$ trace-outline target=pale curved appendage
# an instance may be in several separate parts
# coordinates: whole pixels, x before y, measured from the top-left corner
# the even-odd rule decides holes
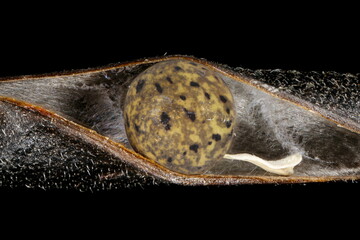
[[[272,161],[268,161],[256,156],[251,154],[244,153],[242,154],[236,154],[232,155],[228,154],[225,155],[224,158],[233,160],[237,160],[249,162],[269,172],[274,173],[280,175],[292,175],[294,172],[294,167],[298,165],[302,160],[302,156],[300,153],[296,153],[292,155],[286,157],[282,159]]]

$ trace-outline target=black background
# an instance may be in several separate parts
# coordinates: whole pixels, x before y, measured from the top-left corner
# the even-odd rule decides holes
[[[101,66],[112,63],[134,60],[139,58],[178,54],[191,55],[236,67],[257,68],[278,68],[310,71],[332,70],[342,72],[359,72],[359,52],[360,54],[358,27],[359,19],[356,6],[326,3],[321,5],[307,4],[258,3],[248,4],[213,4],[195,6],[186,2],[163,6],[153,3],[139,6],[123,3],[119,6],[100,5],[78,6],[59,6],[29,11],[24,6],[23,11],[10,12],[10,16],[2,16],[0,55],[1,60],[0,77],[28,74],[35,74]]]
[[[272,6],[266,5],[242,6],[216,4],[210,8],[204,5],[194,9],[190,3],[179,8],[179,3],[174,3],[173,7],[155,10],[144,7],[139,11],[138,6],[110,6],[88,10],[82,8],[64,7],[58,12],[44,9],[31,12],[19,21],[13,20],[24,14],[20,13],[3,21],[0,49],[1,66],[0,77],[4,77],[65,71],[70,70],[97,67],[113,63],[135,60],[141,58],[177,54],[189,55],[228,65],[232,67],[293,69],[307,71],[331,71],[359,73],[359,52],[358,17],[353,6],[298,6]],[[154,205],[158,208],[173,206],[174,202],[191,203],[191,209],[203,214],[207,211],[203,203],[219,207],[216,211],[235,212],[239,214],[254,202],[268,202],[279,208],[294,204],[289,211],[293,211],[302,206],[310,203],[315,209],[324,213],[328,210],[322,203],[328,203],[351,211],[356,205],[356,196],[360,184],[351,182],[282,185],[249,185],[233,187],[155,188],[146,190],[124,191],[110,193],[81,195],[80,200],[75,200],[57,192],[53,193],[61,202],[69,205],[73,203],[81,208],[81,201],[90,201],[91,205],[96,205],[104,197],[109,204],[106,209],[120,202],[141,204],[136,207],[144,211]],[[249,210],[261,209],[270,216],[278,214],[256,204],[251,206]],[[49,194],[39,193],[44,200],[40,204],[47,202]]]
[[[30,74],[37,74],[95,67],[142,58],[176,54],[189,55],[228,65],[232,67],[242,67],[255,69],[266,68],[294,69],[308,71],[318,71],[359,72],[359,37],[353,29],[347,30],[348,25],[344,26],[321,25],[316,27],[310,28],[300,25],[279,26],[275,23],[257,26],[242,26],[235,28],[207,25],[202,29],[187,28],[188,22],[181,26],[176,26],[177,30],[166,32],[167,27],[151,29],[144,26],[135,25],[128,27],[123,27],[115,32],[105,29],[94,29],[90,26],[74,32],[56,28],[51,33],[45,32],[41,29],[21,36],[5,36],[5,43],[1,45],[1,60],[0,77]]]

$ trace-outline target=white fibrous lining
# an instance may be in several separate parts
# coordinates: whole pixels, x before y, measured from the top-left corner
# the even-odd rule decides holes
[[[311,111],[308,111],[294,104],[271,95],[241,82],[236,82],[231,79],[223,78],[230,88],[233,93],[236,105],[238,130],[236,134],[242,134],[242,136],[235,136],[236,140],[233,145],[233,149],[237,149],[237,152],[232,151],[231,154],[254,154],[253,150],[262,153],[263,156],[272,155],[277,155],[269,160],[273,160],[296,154],[302,155],[305,161],[297,163],[303,168],[299,168],[294,174],[307,175],[317,174],[321,170],[333,174],[335,169],[339,167],[352,166],[353,162],[360,162],[360,141],[359,136],[328,121]],[[259,140],[259,144],[255,147],[250,148],[246,146],[251,141]],[[279,151],[279,145],[283,149]],[[229,168],[235,168],[231,164]],[[254,147],[256,143],[252,143]]]
[[[234,129],[234,137],[233,146],[229,149],[229,154],[241,154],[245,153],[258,156],[268,160],[281,159],[287,156],[298,153],[302,155],[303,161],[294,168],[294,174],[303,175],[334,175],[337,171],[343,173],[358,172],[360,157],[360,139],[359,135],[337,126],[333,123],[324,119],[320,116],[244,83],[222,76],[222,77],[233,93],[237,114]],[[106,75],[102,77],[95,73],[94,74],[76,75],[12,82],[0,82],[0,96],[6,96],[11,97],[40,106],[53,111],[69,119],[79,123],[129,147],[124,127],[121,105],[127,90],[126,79],[115,79]],[[252,168],[237,161],[223,160],[211,173],[244,174],[250,172]],[[239,170],[239,166],[245,168]]]
[[[15,98],[33,104],[38,105],[55,112],[68,119],[81,124],[94,130],[116,141],[127,144],[127,140],[124,128],[122,112],[120,108],[120,101],[123,91],[121,91],[119,86],[108,87],[105,81],[94,84],[87,84],[86,80],[80,76],[63,76],[65,77],[48,78],[24,81],[12,82],[6,82],[0,83],[0,96],[5,96]],[[85,77],[91,79],[91,75]],[[112,99],[110,96],[114,96]]]
[[[261,132],[267,134],[263,137],[268,138],[271,134],[271,138],[275,138],[281,145],[291,153],[304,152],[299,142],[299,131],[304,132],[304,128],[308,128],[309,122],[313,121],[314,125],[318,124],[318,121],[314,119],[312,115],[300,108],[296,107],[285,101],[273,97],[253,87],[251,87],[242,83],[229,84],[233,90],[236,106],[238,122],[244,121],[256,131],[260,128],[265,131]],[[261,126],[259,126],[259,120],[261,120]],[[233,80],[227,79],[228,82]]]

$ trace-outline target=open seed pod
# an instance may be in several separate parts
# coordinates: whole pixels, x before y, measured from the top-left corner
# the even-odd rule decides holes
[[[330,72],[310,72],[306,73],[295,71],[234,69],[204,60],[185,56],[168,56],[157,58],[147,59],[99,68],[38,76],[25,76],[0,80],[0,183],[2,187],[23,188],[96,190],[178,184],[183,185],[233,185],[249,183],[293,183],[344,180],[355,180],[360,178],[360,136],[359,75]],[[177,105],[179,110],[164,111],[153,104],[161,131],[156,129],[156,124],[149,126],[143,124],[144,129],[139,129],[145,114],[129,122],[130,116],[126,116],[126,107],[131,104],[128,92],[134,82],[134,94],[140,89],[149,94],[150,89],[143,88],[140,77],[157,64],[164,64],[178,61],[199,67],[199,75],[214,76],[229,89],[229,93],[220,87],[209,92],[202,89],[198,96],[199,104],[182,105],[186,96],[172,88],[175,97],[166,94],[166,100]],[[232,118],[217,119],[218,128],[214,125],[202,131],[201,125],[196,125],[196,129],[200,129],[202,145],[186,142],[186,138],[179,139],[179,146],[186,146],[178,150],[176,144],[171,147],[173,155],[169,156],[160,150],[161,154],[144,154],[146,149],[157,144],[164,146],[171,140],[154,141],[150,136],[158,137],[180,125],[175,125],[183,120],[190,124],[200,120],[205,124],[210,115],[198,115],[194,108],[204,104],[206,99],[223,104],[233,102],[233,106],[223,105],[223,115],[233,112]],[[248,162],[236,161],[222,157],[225,152],[229,155],[243,153],[252,154],[268,160],[280,159],[295,153],[301,154],[303,161],[294,167],[291,175],[281,176],[266,171]],[[200,153],[208,157],[198,158],[199,163],[213,154],[217,159],[200,172],[190,172],[177,168],[172,168],[171,164],[182,161],[180,154],[186,155]],[[174,80],[169,73],[161,73],[158,69],[154,74],[163,74],[164,85],[151,84],[156,94],[165,94],[166,87],[173,87]],[[146,132],[147,137],[137,144],[133,143],[126,128],[133,132]],[[189,80],[190,86],[200,91],[199,84]],[[211,155],[200,151],[211,145]],[[157,161],[153,156],[161,156],[163,160]],[[175,122],[175,112],[180,114]],[[146,103],[138,100],[137,105]],[[221,143],[228,136],[229,141]],[[193,101],[197,95],[192,93]],[[217,104],[213,109],[220,109]],[[139,151],[146,144],[145,150]],[[211,115],[214,120],[217,115]]]

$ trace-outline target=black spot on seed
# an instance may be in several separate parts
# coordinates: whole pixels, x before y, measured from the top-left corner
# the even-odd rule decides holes
[[[140,132],[140,127],[136,124],[134,124],[135,128],[136,131],[139,132]]]
[[[230,114],[230,110],[231,109],[227,108],[226,109],[227,114]]]
[[[162,112],[161,117],[160,115],[160,120],[163,125],[164,125],[165,129],[166,130],[170,130],[171,126],[169,123],[169,122],[171,119],[166,112]]]
[[[220,100],[224,103],[226,103],[227,102],[227,98],[225,96],[221,95],[220,96]]]
[[[184,157],[187,153],[185,150],[183,153],[183,155]]]
[[[168,157],[167,162],[171,163],[173,161],[172,157]]]
[[[127,113],[125,116],[125,121],[128,128],[130,127],[129,119]]]
[[[212,143],[212,141],[210,141],[209,140],[208,145],[211,145]]]
[[[206,92],[205,93],[205,97],[210,100],[210,94]]]
[[[191,81],[190,84],[190,86],[195,87],[200,87],[199,83]]]
[[[181,94],[180,98],[185,101],[186,100],[186,96],[182,95]]]
[[[212,139],[216,141],[220,141],[221,139],[221,135],[219,134],[213,134],[212,137]]]
[[[227,120],[226,122],[225,120],[226,127],[229,128],[231,127],[232,121],[233,120]]]
[[[191,65],[196,66],[197,66],[197,64],[193,62],[190,62]]]
[[[194,145],[190,145],[189,149],[195,152],[196,154],[198,151],[199,145],[197,144],[192,144]]]
[[[222,81],[216,76],[214,76],[217,81]]]
[[[155,83],[156,89],[160,94],[161,92],[162,94],[163,90],[160,84],[159,83]]]
[[[196,116],[195,112],[188,111],[185,107],[184,110],[188,117],[194,122],[196,120]]]
[[[166,79],[169,83],[173,84],[173,82],[171,78],[172,77],[166,77]]]
[[[175,71],[179,71],[183,69],[182,68],[178,66],[175,66],[174,69]]]
[[[145,83],[145,80],[139,80],[139,81],[136,87],[136,93],[139,93],[142,89]]]

